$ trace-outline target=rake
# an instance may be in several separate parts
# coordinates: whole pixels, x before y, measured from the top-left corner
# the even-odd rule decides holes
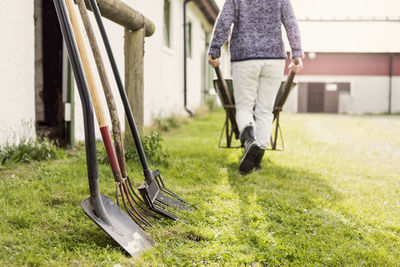
[[[143,169],[144,181],[139,187],[139,191],[147,207],[157,213],[168,218],[176,220],[180,218],[175,212],[190,209],[190,205],[188,205],[186,201],[165,186],[164,182],[158,169],[152,171],[149,167],[136,125],[126,94],[111,48],[102,20],[99,9],[95,0],[89,0],[90,7],[93,12],[103,40],[107,53],[120,94],[124,107],[125,112],[139,157]],[[127,179],[129,185],[131,184],[128,177]]]
[[[125,154],[122,135],[118,113],[111,88],[100,51],[85,5],[84,0],[77,0],[78,7],[89,41],[103,88],[111,119],[112,124],[112,128],[115,144],[115,148],[122,177],[116,181],[116,188],[115,192],[117,204],[120,207],[120,196],[125,209],[132,218],[139,218],[144,219],[143,214],[137,210],[133,203],[134,203],[144,211],[146,210],[140,202],[142,201],[138,195],[133,189],[131,185],[127,174]],[[146,225],[150,226],[152,225],[145,220]]]

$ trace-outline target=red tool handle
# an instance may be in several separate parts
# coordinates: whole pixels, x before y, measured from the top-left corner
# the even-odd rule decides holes
[[[100,130],[105,147],[115,180],[119,182],[122,178],[120,169],[114,148],[112,144],[112,140],[109,131],[106,121],[104,113],[97,89],[95,85],[92,69],[91,69],[85,46],[81,32],[78,23],[77,17],[74,9],[72,0],[66,0],[66,4],[70,17],[73,30],[81,58],[84,71],[87,81],[89,89],[96,115],[97,120],[100,127]]]

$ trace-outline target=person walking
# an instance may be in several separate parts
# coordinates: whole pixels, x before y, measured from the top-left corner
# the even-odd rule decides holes
[[[208,61],[211,66],[215,67],[220,66],[221,46],[229,39],[234,95],[236,106],[236,119],[240,134],[239,138],[244,148],[244,154],[239,163],[239,172],[244,175],[249,173],[254,169],[261,169],[261,161],[270,139],[273,119],[273,107],[280,84],[283,78],[286,54],[282,37],[281,24],[285,27],[291,50],[292,63],[288,66],[295,72],[301,71],[303,65],[302,60],[304,53],[301,47],[301,39],[298,24],[290,0],[226,0],[216,22],[208,55]],[[293,64],[295,60],[299,61],[298,65]]]

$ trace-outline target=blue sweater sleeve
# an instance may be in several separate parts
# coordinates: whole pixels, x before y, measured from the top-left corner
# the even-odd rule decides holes
[[[235,7],[234,0],[226,0],[226,1],[220,13],[215,26],[213,36],[208,55],[215,55],[220,58],[221,52],[221,48],[223,44],[228,40],[229,33],[231,26],[235,19]]]
[[[303,57],[304,57],[304,53],[301,46],[301,39],[299,27],[292,7],[290,0],[282,0],[281,10],[282,18],[282,22],[285,28],[289,42],[292,51],[291,53],[292,58]]]

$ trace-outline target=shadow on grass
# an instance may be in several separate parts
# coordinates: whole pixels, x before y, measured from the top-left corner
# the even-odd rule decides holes
[[[365,232],[359,224],[347,216],[335,211],[335,206],[342,198],[341,194],[328,185],[320,174],[283,167],[270,162],[263,170],[242,177],[237,172],[238,164],[230,164],[229,169],[229,183],[233,190],[240,197],[240,227],[241,231],[237,233],[238,237],[244,244],[246,253],[252,253],[255,261],[266,265],[277,264],[321,264],[325,265],[364,264],[371,265],[390,264],[391,262],[385,255],[390,253],[365,236]]]

